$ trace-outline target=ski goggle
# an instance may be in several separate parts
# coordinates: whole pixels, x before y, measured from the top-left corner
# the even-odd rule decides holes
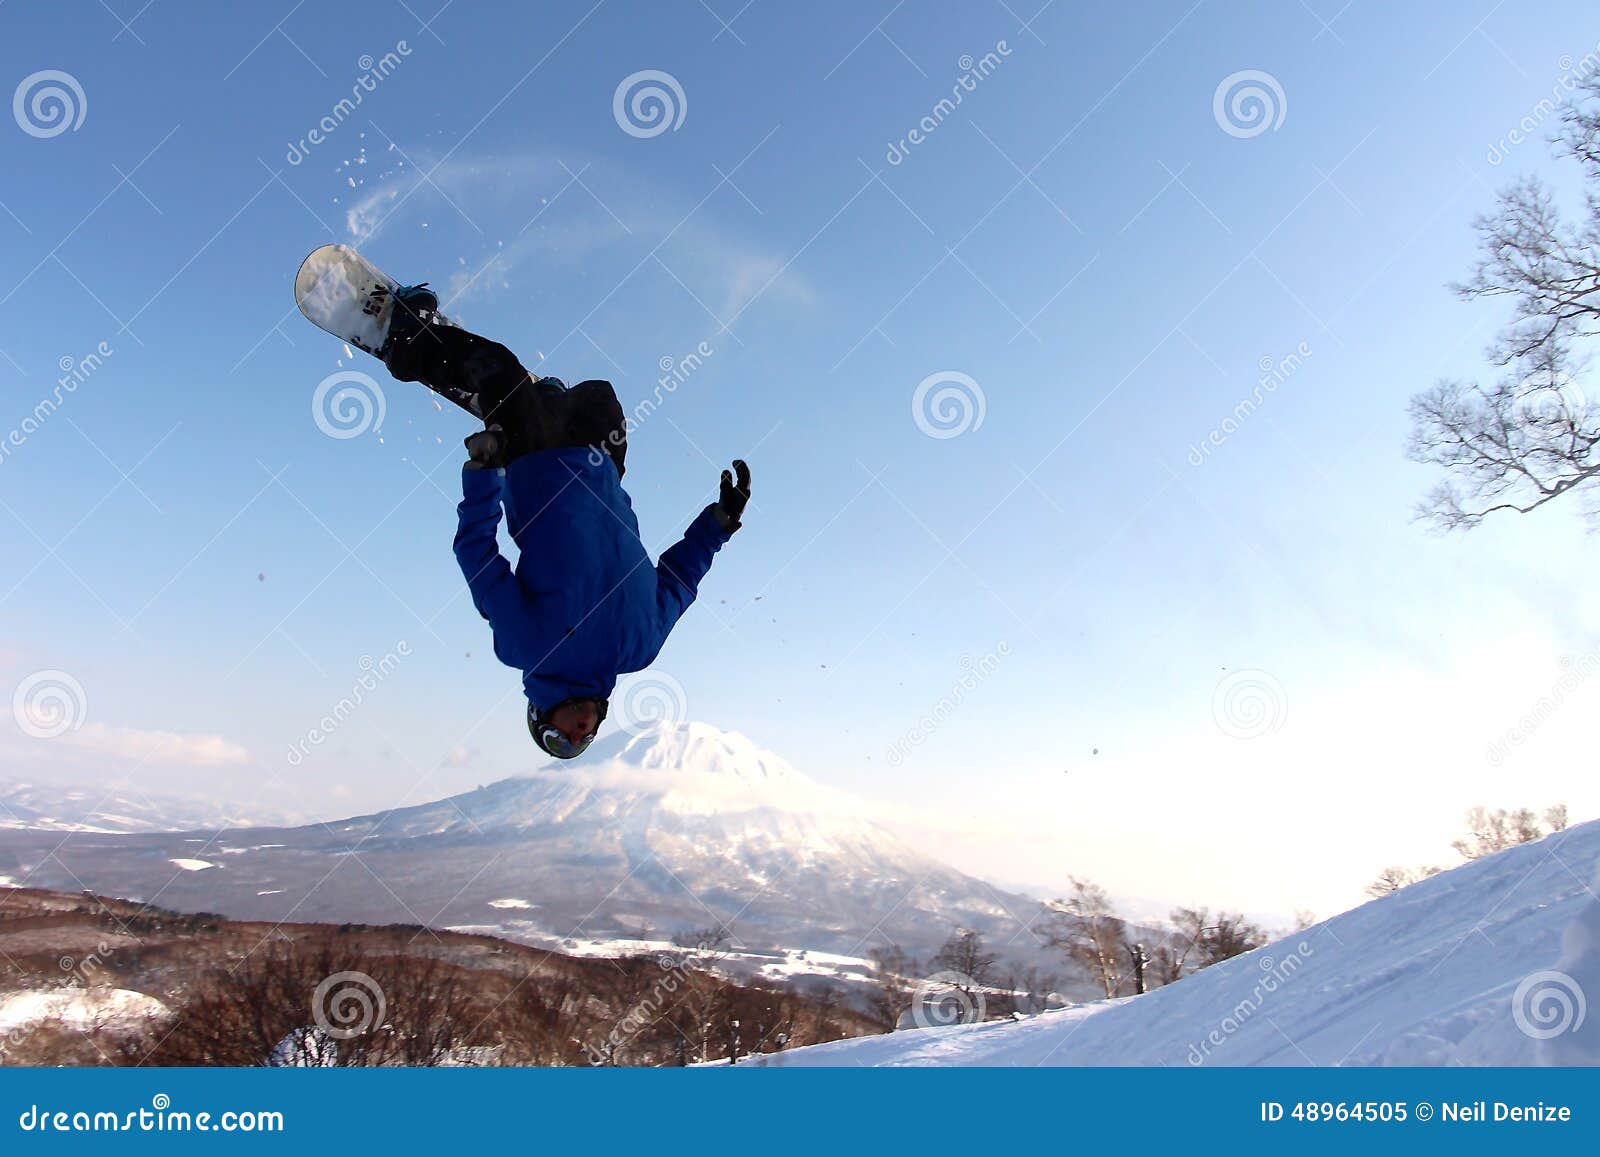
[[[599,723],[605,720],[609,703],[604,699],[596,700],[585,697],[565,700],[553,707],[549,714],[570,703],[587,701],[596,703],[598,716],[595,729],[576,743],[564,732],[552,724],[530,703],[527,716],[528,727],[533,740],[540,749],[553,757],[565,760],[579,756],[590,746],[598,733]]]

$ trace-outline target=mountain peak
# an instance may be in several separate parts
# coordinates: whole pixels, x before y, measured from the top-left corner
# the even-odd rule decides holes
[[[804,778],[785,760],[736,731],[726,731],[703,722],[657,722],[622,731],[592,748],[587,762],[591,767],[610,766],[729,777],[755,784],[793,782]]]

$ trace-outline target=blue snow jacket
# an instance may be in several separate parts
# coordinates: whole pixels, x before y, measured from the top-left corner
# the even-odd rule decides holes
[[[454,551],[478,611],[491,623],[497,659],[521,671],[528,701],[545,710],[571,697],[609,698],[619,674],[642,670],[654,660],[671,630],[692,601],[717,552],[729,537],[709,505],[693,520],[682,540],[664,552],[654,567],[640,539],[637,520],[611,459],[584,446],[527,453],[503,470],[464,468]],[[515,571],[499,552],[496,537],[502,506],[519,555]]]

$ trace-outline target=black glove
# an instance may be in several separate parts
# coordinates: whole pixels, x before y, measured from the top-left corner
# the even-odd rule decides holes
[[[465,466],[470,469],[480,469],[503,468],[507,463],[508,446],[504,433],[499,426],[491,426],[466,438],[464,443],[469,455],[469,460]]]
[[[729,471],[725,470],[721,472],[719,501],[713,508],[716,517],[725,530],[730,534],[740,528],[742,515],[750,498],[750,472],[747,464],[742,460],[735,459],[732,463],[738,479]]]

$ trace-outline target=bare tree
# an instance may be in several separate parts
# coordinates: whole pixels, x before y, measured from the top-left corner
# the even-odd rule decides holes
[[[1050,1005],[1051,998],[1059,984],[1057,976],[1033,967],[1026,967],[1007,985],[1013,994],[1012,1011],[1032,1015],[1046,1010]]]
[[[480,1035],[482,1019],[470,1014],[470,999],[457,969],[435,958],[374,952],[328,940],[316,945],[276,944],[246,957],[229,969],[216,971],[178,1012],[170,1028],[141,1059],[141,1063],[194,1065],[371,1066],[452,1064],[460,1050],[493,1043]]]
[[[1376,878],[1366,886],[1365,890],[1368,895],[1375,898],[1390,895],[1415,882],[1419,877],[1417,870],[1397,865],[1393,865],[1382,870]]]
[[[1126,922],[1115,915],[1103,888],[1083,878],[1069,877],[1071,890],[1065,898],[1054,900],[1047,905],[1051,913],[1038,931],[1045,946],[1061,951],[1068,961],[1086,970],[1102,988],[1108,998],[1118,995],[1124,976]]]
[[[868,955],[876,969],[876,982],[867,997],[868,1013],[877,1021],[890,1029],[894,1028],[900,1016],[911,1004],[911,979],[920,971],[918,963],[904,952],[898,944],[871,949]]]
[[[1412,398],[1409,454],[1415,461],[1444,467],[1447,477],[1419,506],[1418,514],[1444,529],[1471,528],[1498,511],[1528,512],[1574,489],[1591,493],[1590,514],[1600,510],[1590,486],[1600,474],[1600,409],[1587,400],[1580,382],[1587,368],[1586,341],[1600,331],[1600,191],[1600,106],[1600,77],[1590,77],[1582,86],[1582,99],[1565,110],[1557,150],[1575,159],[1591,189],[1579,219],[1567,220],[1545,183],[1529,177],[1501,191],[1494,211],[1476,220],[1481,256],[1470,278],[1453,288],[1463,299],[1510,298],[1513,317],[1487,351],[1498,376],[1491,383],[1444,381]]]
[[[720,956],[731,943],[732,937],[730,930],[724,926],[715,926],[676,934],[671,938],[674,946],[690,949],[700,953],[716,953]]]
[[[991,987],[995,980],[998,957],[986,950],[981,933],[971,930],[964,930],[953,934],[930,960],[930,968],[940,972],[951,972],[967,979],[968,983],[955,983],[951,986],[969,995],[976,990]]]
[[[1203,932],[1199,945],[1202,968],[1253,950],[1267,943],[1268,937],[1262,928],[1239,913],[1218,913],[1213,924]]]
[[[1568,805],[1559,803],[1549,807],[1540,815],[1529,808],[1507,809],[1472,808],[1466,815],[1467,833],[1451,845],[1467,862],[1565,830],[1568,823]],[[1389,895],[1408,885],[1439,873],[1444,869],[1436,864],[1413,869],[1399,866],[1386,867],[1365,889],[1373,898]]]
[[[1467,835],[1452,842],[1452,847],[1468,862],[1510,847],[1540,839],[1554,831],[1563,830],[1567,821],[1565,804],[1546,809],[1546,822],[1553,820],[1562,826],[1547,825],[1529,807],[1512,810],[1475,807],[1467,813]]]
[[[1170,914],[1170,933],[1165,943],[1159,945],[1151,961],[1163,983],[1170,983],[1190,973],[1254,949],[1267,942],[1268,937],[1263,929],[1239,913],[1218,912],[1214,914],[1207,908],[1179,907]]]

